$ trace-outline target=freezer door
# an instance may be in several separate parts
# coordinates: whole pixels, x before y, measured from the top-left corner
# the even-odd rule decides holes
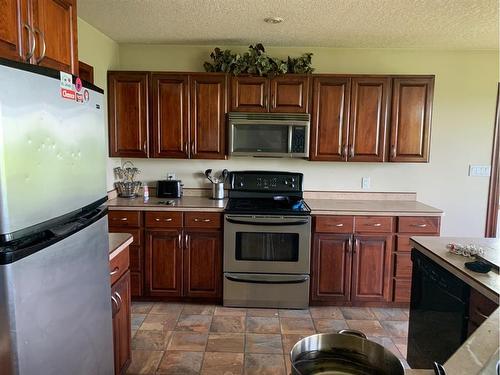
[[[78,101],[62,98],[60,79],[55,77],[5,66],[0,63],[0,235],[15,232],[58,217],[88,205],[106,196],[106,175],[105,121],[103,111],[103,94],[83,87],[80,93],[88,92],[88,100]],[[41,70],[56,76],[58,72]]]
[[[107,220],[106,216],[55,244],[13,263],[6,265],[0,265],[0,367],[2,375],[37,375],[41,374],[104,375],[113,374],[113,344]]]

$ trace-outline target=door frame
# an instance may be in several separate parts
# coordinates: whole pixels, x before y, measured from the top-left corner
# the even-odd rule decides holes
[[[499,128],[500,124],[500,83],[498,83],[497,97],[494,129],[491,164],[491,172],[490,177],[487,210],[486,220],[485,237],[496,237],[497,233],[497,220],[499,211],[500,183],[500,175],[499,171],[500,165],[500,132]]]

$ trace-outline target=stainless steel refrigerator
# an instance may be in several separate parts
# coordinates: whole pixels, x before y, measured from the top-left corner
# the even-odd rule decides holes
[[[106,209],[102,206],[106,199],[106,175],[105,124],[102,90],[85,82],[82,88],[73,76],[62,76],[54,70],[0,60],[0,373],[4,375],[93,374],[113,375],[113,349],[107,223]]]

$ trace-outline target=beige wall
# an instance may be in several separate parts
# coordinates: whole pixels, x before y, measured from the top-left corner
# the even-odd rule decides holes
[[[119,69],[119,48],[118,44],[108,37],[80,18],[78,20],[78,46],[79,60],[91,65],[94,67],[94,84],[104,90],[105,94],[105,123],[106,135],[108,130],[107,121],[107,101],[106,97],[107,91],[107,71],[113,69]],[[113,187],[113,181],[112,168],[120,163],[120,159],[114,159],[108,158],[108,171],[107,186],[110,191]]]
[[[488,177],[468,177],[468,164],[490,164],[493,123],[498,75],[498,51],[461,51],[366,49],[302,48],[268,48],[270,53],[277,56],[296,55],[308,51],[314,52],[313,63],[318,73],[373,73],[436,74],[431,150],[431,161],[427,164],[390,164],[312,162],[300,160],[258,159],[237,159],[225,161],[165,160],[132,160],[142,171],[142,180],[149,182],[163,178],[166,172],[175,172],[188,188],[204,185],[205,181],[200,174],[206,168],[235,170],[248,169],[269,169],[302,171],[305,175],[305,188],[309,190],[360,190],[362,176],[371,176],[371,191],[415,191],[420,201],[443,209],[447,213],[443,219],[442,233],[446,235],[483,236],[488,184]],[[128,70],[159,70],[200,71],[213,46],[120,45],[120,68]]]

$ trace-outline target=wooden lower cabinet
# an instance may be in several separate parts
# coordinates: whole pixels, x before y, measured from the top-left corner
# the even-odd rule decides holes
[[[468,337],[499,307],[498,301],[496,302],[493,301],[484,296],[476,290],[471,288],[470,296],[469,301],[469,312],[468,333]]]
[[[126,271],[112,286],[112,305],[113,337],[115,374],[124,374],[131,360],[131,312],[130,307],[131,303],[130,280],[130,271]]]
[[[389,302],[390,298],[391,267],[392,235],[356,235],[353,252],[352,283],[352,291],[351,293],[352,301],[359,302],[371,302],[375,301],[384,302]]]
[[[185,234],[185,244],[183,264],[184,282],[184,296],[191,297],[217,298],[221,296],[222,286],[222,244],[221,233],[218,231],[187,231]]]
[[[180,297],[182,294],[182,264],[183,260],[182,241],[182,234],[181,230],[167,230],[149,231],[146,231],[146,268],[145,272],[147,292],[150,296],[169,297]]]
[[[315,234],[312,256],[312,268],[311,301],[334,302],[346,302],[350,300],[350,296],[352,253],[352,235],[348,234]]]

